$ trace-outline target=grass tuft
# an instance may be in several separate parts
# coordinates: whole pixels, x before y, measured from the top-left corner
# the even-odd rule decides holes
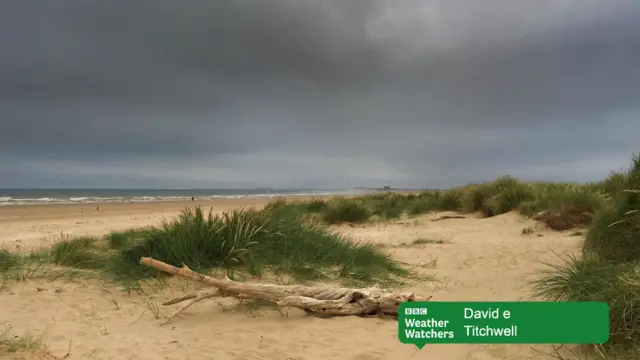
[[[595,213],[609,205],[610,201],[610,197],[602,190],[592,186],[587,185],[565,184],[547,184],[539,186],[534,199],[523,203],[519,208],[522,213],[545,223],[551,228],[557,230],[565,230],[577,227],[583,227],[590,224]]]
[[[0,251],[0,270],[3,279],[25,280],[39,274],[62,276],[69,275],[100,276],[120,282],[126,287],[136,291],[140,290],[140,280],[156,278],[162,282],[167,275],[139,264],[141,257],[152,257],[175,266],[187,265],[197,271],[207,272],[216,269],[225,270],[230,277],[237,272],[259,277],[267,273],[277,276],[286,276],[296,281],[325,280],[354,284],[387,283],[397,283],[402,277],[411,277],[412,273],[402,267],[372,244],[355,242],[333,231],[313,218],[309,218],[290,204],[277,204],[261,210],[252,208],[231,211],[216,215],[204,212],[201,208],[186,209],[174,220],[165,222],[159,227],[110,233],[102,239],[89,237],[65,238],[48,249],[26,255]]]
[[[629,189],[615,194],[614,205],[605,209],[598,214],[590,227],[585,240],[585,248],[595,253],[603,259],[614,261],[631,261],[640,260],[640,156],[633,156],[632,167],[627,176]]]
[[[606,360],[611,359],[637,359],[640,353],[640,158],[635,154],[632,158],[632,165],[627,174],[613,174],[603,182],[591,186],[590,194],[584,189],[574,192],[572,199],[574,204],[580,205],[580,209],[598,210],[586,234],[581,257],[569,256],[558,264],[552,264],[531,284],[537,295],[552,301],[603,301],[609,303],[610,313],[610,341],[603,346],[592,348],[592,353],[584,355],[568,357],[556,356],[556,358],[577,360],[591,358]],[[604,200],[602,194],[614,200],[609,204],[601,204]],[[627,189],[619,189],[624,185]]]
[[[507,175],[499,178],[490,183],[473,185],[468,186],[466,193],[462,199],[461,207],[464,212],[481,212],[488,217],[494,216],[506,213],[516,209],[522,202],[533,199],[533,191],[530,185],[521,182],[515,178]]]
[[[389,192],[345,198],[341,197],[325,200],[314,199],[310,201],[290,202],[280,199],[269,204],[266,208],[277,209],[321,220],[327,224],[333,225],[345,223],[356,224],[375,221],[386,221],[398,219],[404,216],[412,217],[435,211],[452,211],[464,213],[480,213],[487,217],[491,217],[517,210],[524,215],[546,223],[551,229],[562,230],[585,227],[591,224],[596,213],[612,204],[613,192],[620,187],[632,183],[628,174],[616,173],[600,183],[578,184],[564,183],[524,182],[508,175],[502,176],[491,182],[457,187],[441,191],[424,191],[418,194],[404,194]]]
[[[96,247],[97,238],[89,237],[80,237],[78,238],[63,240],[53,245],[49,251],[50,262],[55,265],[82,269],[93,269],[102,267],[103,263],[103,259]]]
[[[22,259],[20,255],[10,252],[5,249],[0,249],[0,272],[5,272],[16,267],[21,263]]]
[[[343,200],[339,200],[334,202],[327,208],[322,217],[325,222],[329,224],[354,223],[363,223],[369,220],[372,213],[367,207],[362,204],[355,201]]]
[[[524,235],[530,235],[534,233],[534,230],[532,228],[526,227],[528,228],[524,228],[521,230],[521,234]]]
[[[34,337],[28,334],[23,336],[11,335],[11,327],[5,327],[0,333],[0,357],[4,358],[3,355],[8,355],[13,357],[17,353],[25,353],[34,352],[43,348],[43,344],[40,337]]]
[[[410,245],[416,245],[435,244],[443,244],[447,243],[447,241],[439,239],[431,239],[423,238],[419,238],[414,240],[413,240]]]
[[[610,307],[610,319],[611,343],[631,343],[635,345],[635,341],[640,338],[640,262],[629,262],[619,263],[603,261],[597,258],[586,255],[582,258],[571,256],[566,258],[559,264],[548,265],[549,267],[533,284],[536,295],[552,301],[603,301],[608,303]]]
[[[113,232],[100,239],[91,237],[65,238],[49,248],[28,255],[12,253],[4,250],[0,251],[0,271],[4,277],[25,280],[43,272],[41,268],[55,266],[57,275],[85,272],[86,276],[102,275],[121,282],[135,290],[137,281],[152,278],[163,279],[166,275],[138,264],[141,257],[152,257],[175,266],[187,264],[196,271],[225,270],[231,275],[237,271],[258,277],[268,273],[276,275],[286,275],[297,281],[317,280],[321,279],[355,283],[393,283],[399,278],[412,275],[374,245],[367,243],[356,243],[330,229],[313,218],[307,217],[300,209],[301,204],[275,203],[261,210],[251,208],[231,211],[220,214],[206,213],[200,208],[186,209],[175,220],[165,221],[160,227]],[[317,203],[313,207],[323,207]]]
[[[153,230],[150,228],[143,228],[139,229],[131,229],[123,231],[113,231],[105,236],[109,248],[114,249],[119,249],[134,245],[143,240],[145,236],[149,234]]]

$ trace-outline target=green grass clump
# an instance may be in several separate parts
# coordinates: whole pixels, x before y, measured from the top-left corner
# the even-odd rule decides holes
[[[151,228],[145,228],[137,229],[136,228],[123,231],[113,231],[104,237],[107,242],[110,249],[119,249],[127,247],[135,244],[144,239],[152,230]]]
[[[390,192],[378,194],[362,196],[350,199],[346,199],[343,201],[353,201],[368,209],[372,219],[383,220],[393,220],[398,219],[405,215],[411,216],[415,216],[438,210],[441,206],[441,192],[435,191],[425,191],[419,194],[403,194]]]
[[[595,359],[637,359],[640,354],[640,158],[635,154],[632,159],[632,165],[628,174],[611,176],[605,182],[606,187],[599,183],[582,190],[582,195],[575,194],[571,201],[597,213],[586,234],[581,258],[570,257],[560,264],[550,266],[533,284],[536,294],[552,301],[603,301],[609,303],[610,313],[610,339],[608,343],[596,349]],[[602,192],[613,199],[613,203],[601,205],[595,200]],[[615,189],[623,182],[628,188],[615,193]]]
[[[603,259],[614,261],[631,261],[640,260],[640,156],[634,156],[632,167],[628,174],[628,184],[630,188],[615,195],[614,205],[601,211],[594,220],[585,239],[585,248],[595,253]]]
[[[419,238],[413,240],[410,245],[417,245],[436,244],[443,244],[447,243],[447,241],[439,239],[438,239]]]
[[[278,199],[269,203],[265,206],[265,210],[275,211],[281,214],[283,213],[300,214],[314,214],[321,213],[329,206],[328,202],[324,200],[316,199],[308,201],[289,201],[285,199]]]
[[[532,228],[526,227],[528,228],[524,228],[521,230],[521,234],[524,235],[530,235],[534,233],[534,230]]]
[[[407,209],[411,202],[411,201],[415,201],[415,196],[409,197],[401,194],[393,193],[385,193],[387,194],[378,195],[368,198],[368,207],[372,209],[371,214],[378,217],[379,219],[388,220],[392,220],[400,218],[403,214],[407,212]]]
[[[22,281],[49,273],[48,265],[50,265],[46,252],[18,253],[11,252],[5,249],[0,249],[0,288],[10,280]]]
[[[277,203],[260,210],[254,208],[230,211],[218,215],[206,214],[198,207],[194,209],[186,209],[174,220],[165,222],[159,227],[112,232],[101,239],[90,237],[66,238],[56,243],[52,247],[29,254],[15,254],[4,250],[0,250],[0,271],[4,277],[25,280],[43,272],[43,266],[47,267],[47,273],[52,275],[51,266],[55,267],[56,273],[61,276],[82,271],[84,275],[98,276],[102,274],[112,279],[128,283],[160,275],[156,270],[140,265],[140,257],[151,257],[175,266],[187,265],[198,272],[221,268],[229,272],[238,271],[261,277],[265,272],[291,276],[297,280],[323,279],[365,283],[370,282],[393,282],[397,279],[411,274],[371,244],[352,242],[302,212],[299,204]],[[358,220],[347,213],[342,219]],[[348,210],[351,203],[345,203]]]
[[[467,196],[470,189],[469,187],[458,187],[442,192],[440,197],[438,206],[438,210],[443,211],[462,211],[465,197]]]
[[[398,219],[404,216],[416,216],[435,211],[454,211],[464,213],[480,212],[486,217],[496,216],[517,210],[525,215],[544,222],[550,227],[557,230],[564,230],[576,227],[583,227],[591,223],[595,213],[611,203],[610,191],[623,183],[628,184],[628,176],[617,174],[605,182],[590,184],[524,182],[508,175],[502,176],[491,182],[454,187],[448,190],[436,191],[425,191],[419,194],[404,194],[389,192],[346,198],[338,197],[332,199],[292,202],[278,200],[271,203],[266,207],[313,217],[331,225],[345,223],[362,223],[380,220],[385,221]]]
[[[520,212],[528,216],[532,216],[537,220],[543,221],[550,227],[556,230],[564,230],[589,225],[597,212],[610,204],[611,200],[610,196],[599,188],[587,185],[565,184],[538,184],[532,200],[523,202],[519,208]]]
[[[368,221],[372,213],[364,204],[355,201],[345,200],[336,200],[330,204],[327,210],[323,213],[322,218],[326,223],[330,224],[353,223],[363,223]]]
[[[494,216],[506,213],[516,209],[523,202],[533,199],[533,190],[531,186],[507,175],[499,178],[489,183],[473,185],[468,186],[465,194],[462,199],[461,208],[464,212],[481,212],[488,217]]]
[[[610,342],[614,344],[634,344],[640,337],[640,262],[626,262],[620,263],[604,261],[586,254],[583,258],[569,257],[559,265],[549,265],[550,269],[546,271],[533,284],[537,295],[552,301],[603,301],[608,303],[610,308]]]
[[[278,273],[286,273],[300,279],[338,278],[367,281],[409,274],[388,257],[369,244],[356,244],[321,225],[294,212],[284,211],[282,207],[272,207],[261,210],[251,209],[236,210],[218,215],[206,214],[199,208],[184,211],[178,218],[147,234],[145,240],[139,244],[120,251],[112,270],[120,277],[147,277],[154,271],[139,266],[140,257],[152,257],[176,266],[186,264],[195,270],[201,271],[214,268],[240,269],[258,277],[268,270]]]
[[[336,197],[326,200],[316,199],[309,201],[288,201],[280,199],[267,204],[266,209],[276,209],[280,212],[287,212],[309,217],[320,220],[326,224],[333,225],[345,223],[363,223],[380,220],[385,221],[395,220],[407,216],[413,217],[434,211],[447,210],[460,211],[462,199],[468,189],[464,187],[447,191],[424,191],[419,194],[403,194],[390,192],[366,195],[346,198],[342,197]]]
[[[310,212],[311,213],[319,213],[323,211],[328,208],[328,203],[324,200],[318,199],[314,199],[316,200],[312,200],[307,203],[306,204],[306,211]]]
[[[346,198],[338,197],[326,200],[316,199],[309,201],[288,202],[284,200],[277,200],[267,205],[268,208],[315,218],[331,225],[345,223],[362,223],[379,220],[387,221],[397,219],[403,216],[416,216],[435,211],[454,211],[464,213],[480,212],[487,217],[495,216],[518,210],[525,215],[544,222],[550,227],[557,230],[564,230],[576,227],[582,227],[590,224],[595,213],[611,203],[611,196],[604,184],[567,184],[524,182],[506,174],[491,182],[456,187],[441,191],[425,191],[419,194],[404,194],[389,192]],[[629,177],[616,175],[616,179]]]
[[[631,185],[629,181],[629,174],[624,172],[612,172],[607,178],[595,184],[599,189],[612,196],[616,196],[625,190],[631,188]]]
[[[23,357],[12,357],[20,353],[27,355],[23,353],[31,353],[35,356],[34,352],[43,349],[44,345],[39,337],[34,337],[27,334],[23,336],[12,335],[10,331],[11,327],[5,327],[0,333],[0,358],[4,358],[5,355],[12,359],[23,359]]]
[[[421,215],[427,213],[435,211],[440,207],[441,195],[443,193],[436,191],[427,191],[420,194],[414,198],[408,207],[408,215],[413,216]]]
[[[81,269],[93,269],[102,267],[104,263],[103,258],[96,246],[97,238],[89,237],[81,237],[60,241],[55,244],[49,249],[48,254],[51,263],[56,265]]]
[[[0,249],[0,272],[4,272],[16,267],[21,263],[22,259],[20,255],[10,252],[5,249]]]

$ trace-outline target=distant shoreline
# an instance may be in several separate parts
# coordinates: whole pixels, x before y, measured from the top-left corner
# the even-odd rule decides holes
[[[251,189],[0,189],[0,207],[11,206],[52,205],[75,205],[125,204],[171,202],[198,201],[257,199],[287,197],[307,197],[350,196],[384,192],[401,193],[417,193],[429,190],[427,189],[373,188],[359,188],[340,190],[286,189],[259,188]]]
[[[444,189],[439,189],[417,188],[406,188],[408,189],[400,188],[355,188],[355,190],[360,191],[369,192],[373,191],[374,192],[395,192],[412,193],[416,193],[428,191],[441,191]]]
[[[229,200],[256,199],[287,197],[302,197],[354,195],[364,192],[357,190],[302,190],[288,189],[268,190],[258,189],[236,190],[217,189],[205,190],[161,190],[151,189],[147,190],[129,189],[0,189],[0,207],[11,206],[52,205],[66,205],[73,204],[78,205],[125,204],[171,202],[200,201]]]

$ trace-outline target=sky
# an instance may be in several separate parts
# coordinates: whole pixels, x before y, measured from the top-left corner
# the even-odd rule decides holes
[[[359,187],[440,188],[488,180],[507,174],[528,180],[591,181],[628,166],[632,153],[640,151],[640,2],[636,0],[270,0],[107,0],[4,0],[0,6],[0,188],[240,188],[263,187],[292,188],[346,188]]]

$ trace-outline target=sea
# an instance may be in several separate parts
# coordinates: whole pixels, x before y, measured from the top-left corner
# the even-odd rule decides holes
[[[292,196],[315,196],[338,195],[348,195],[357,193],[357,190],[325,190],[303,189],[280,189],[259,188],[255,189],[182,189],[178,190],[170,189],[0,189],[0,206],[39,204],[105,203],[132,203],[162,201],[178,201],[195,199],[196,200],[228,199],[241,198]]]

